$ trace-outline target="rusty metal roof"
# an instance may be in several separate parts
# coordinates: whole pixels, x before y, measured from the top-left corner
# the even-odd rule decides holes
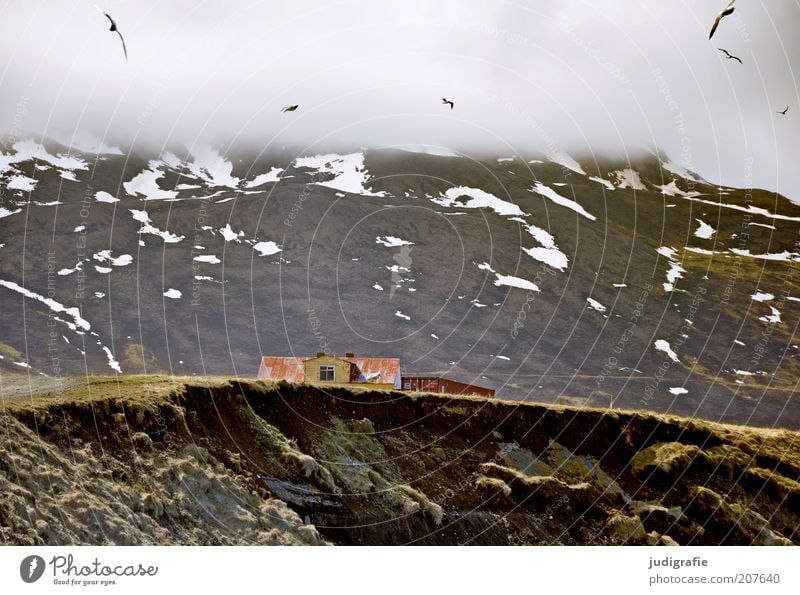
[[[355,357],[353,358],[341,358],[356,365],[358,369],[359,373],[355,382],[364,383],[370,383],[391,384],[396,385],[399,389],[400,373],[400,359],[396,358],[383,358]]]
[[[285,380],[291,382],[304,382],[304,371],[303,362],[309,358],[297,357],[263,356],[257,378],[260,380]]]

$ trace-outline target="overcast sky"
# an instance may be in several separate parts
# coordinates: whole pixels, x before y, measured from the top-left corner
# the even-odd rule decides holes
[[[243,142],[308,149],[421,143],[506,155],[533,150],[610,153],[618,156],[653,144],[714,183],[775,189],[800,203],[800,87],[795,75],[800,63],[800,0],[738,0],[735,13],[723,21],[712,42],[707,39],[710,25],[727,0],[532,0],[508,3],[496,0],[232,1],[227,2],[106,0],[101,7],[115,17],[127,42],[130,59],[126,65],[119,42],[92,1],[0,0],[0,131],[17,135],[22,131],[53,136],[93,133],[127,150],[134,146],[212,142],[222,149]],[[744,65],[723,59],[717,45],[743,58]],[[298,112],[283,114],[280,107],[300,103]],[[456,102],[454,111],[440,104],[443,96]],[[787,117],[775,114],[789,105]]]

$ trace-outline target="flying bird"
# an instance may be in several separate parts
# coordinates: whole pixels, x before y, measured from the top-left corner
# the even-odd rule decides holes
[[[788,106],[782,111],[777,111],[776,113],[783,115],[786,115],[789,108],[789,106]]]
[[[128,57],[127,50],[124,38],[118,28],[117,24],[113,18],[107,13],[102,10],[99,6],[95,5],[96,10],[97,10],[102,14],[107,17],[110,22],[110,26],[109,31],[117,33],[121,41],[126,61],[127,63]]]
[[[731,0],[730,2],[724,10],[718,14],[715,20],[710,32],[709,39],[712,38],[720,22],[724,17],[728,16],[733,13],[735,9],[734,6],[735,0]]]
[[[446,99],[447,98],[442,98],[442,104],[445,104],[450,106],[450,109],[453,109],[454,105],[454,103],[453,102]]]
[[[742,60],[738,57],[729,53],[726,49],[721,48],[717,48],[724,53],[727,59],[737,60],[740,64],[743,64]]]
[[[296,105],[290,105],[285,107],[280,111],[285,112],[292,112],[298,109],[299,105],[295,104]]]

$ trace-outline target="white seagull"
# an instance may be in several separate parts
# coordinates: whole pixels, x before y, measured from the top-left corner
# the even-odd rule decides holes
[[[95,5],[96,10],[98,11],[106,17],[107,17],[110,22],[110,26],[109,31],[117,33],[121,41],[126,61],[126,63],[128,59],[127,50],[124,38],[118,28],[117,24],[113,18],[107,13],[102,10],[99,6]]]
[[[735,0],[731,0],[727,6],[723,11],[718,14],[715,20],[710,32],[709,39],[712,38],[720,22],[724,17],[728,16],[733,13],[735,9],[734,6]]]

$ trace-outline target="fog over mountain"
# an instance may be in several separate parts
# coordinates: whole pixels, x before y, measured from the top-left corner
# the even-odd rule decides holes
[[[107,1],[101,7],[115,17],[128,45],[130,61],[126,63],[117,36],[109,33],[107,20],[87,1],[0,3],[0,132],[13,138],[32,133],[63,139],[99,137],[125,151],[210,142],[222,149],[246,144],[265,150],[287,146],[301,153],[354,146],[385,147],[409,143],[443,145],[474,155],[557,150],[622,156],[643,146],[657,146],[713,183],[766,188],[800,201],[798,125],[800,91],[794,73],[800,51],[800,3],[791,0],[741,1],[709,42],[708,30],[722,3],[717,0],[635,2],[472,2],[407,0],[383,2],[157,2]],[[743,65],[725,59],[716,47],[724,47],[743,59]],[[289,114],[279,112],[283,106],[297,103],[300,110]],[[455,101],[453,111],[441,104],[442,96]],[[789,105],[786,117],[774,113]]]

